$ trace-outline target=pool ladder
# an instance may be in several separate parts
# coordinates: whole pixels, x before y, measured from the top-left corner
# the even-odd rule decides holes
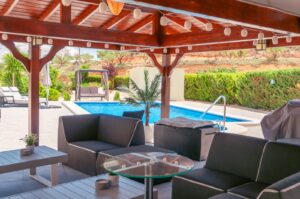
[[[200,117],[200,119],[204,119],[203,118],[217,103],[221,100],[223,100],[223,105],[224,109],[223,114],[223,131],[225,131],[226,117],[226,113],[227,101],[225,96],[224,95],[220,95],[210,106],[206,109]]]

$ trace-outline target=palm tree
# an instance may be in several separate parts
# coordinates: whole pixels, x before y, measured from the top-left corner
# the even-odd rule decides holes
[[[145,69],[144,73],[144,77],[145,85],[144,89],[140,88],[132,79],[129,79],[131,90],[127,89],[126,89],[129,94],[129,97],[126,97],[124,100],[125,103],[130,104],[137,106],[144,104],[145,106],[146,124],[144,125],[149,126],[149,122],[150,108],[158,106],[159,105],[155,102],[158,97],[159,97],[160,93],[160,88],[159,90],[160,82],[160,75],[156,75],[152,81],[150,83],[149,76],[149,71]]]
[[[11,54],[5,54],[3,58],[4,62],[4,73],[5,73],[3,78],[5,83],[10,86],[16,86],[18,82],[21,77],[23,71],[24,72],[25,70],[23,64],[19,61]]]

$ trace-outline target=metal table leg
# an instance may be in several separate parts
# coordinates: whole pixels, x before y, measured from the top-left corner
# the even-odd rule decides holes
[[[151,178],[145,178],[145,193],[144,198],[147,199],[153,199],[153,179]]]

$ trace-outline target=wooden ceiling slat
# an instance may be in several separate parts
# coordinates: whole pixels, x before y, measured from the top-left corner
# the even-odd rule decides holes
[[[53,15],[53,13],[57,11],[59,8],[60,4],[60,0],[53,0],[50,5],[46,8],[47,9],[43,11],[42,15],[40,15],[39,20],[43,21],[48,19],[49,17]]]
[[[80,25],[86,21],[91,15],[93,15],[96,10],[97,12],[98,6],[94,5],[91,5],[87,8],[74,20],[73,21],[72,23],[75,25]]]
[[[103,24],[100,27],[100,28],[105,29],[110,29],[114,27],[115,25],[119,23],[125,18],[132,13],[130,12],[132,11],[124,10],[119,14],[120,15],[114,16],[107,21]]]
[[[153,15],[149,15],[147,16],[141,20],[134,24],[128,28],[127,29],[126,31],[132,32],[136,32],[140,30],[149,24],[153,22]]]
[[[9,15],[19,1],[20,0],[8,0],[4,7],[1,11],[0,14],[1,16],[5,16]]]

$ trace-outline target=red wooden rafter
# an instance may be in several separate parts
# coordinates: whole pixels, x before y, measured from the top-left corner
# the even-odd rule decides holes
[[[72,24],[77,25],[81,25],[83,23],[91,16],[95,13],[96,10],[97,12],[98,6],[96,5],[91,5],[87,7],[77,18],[73,20]]]
[[[60,5],[61,0],[53,0],[49,5],[42,13],[39,18],[39,20],[43,21],[46,20],[54,14],[58,9]]]
[[[8,0],[3,9],[1,10],[0,15],[2,16],[6,16],[10,14],[10,13],[18,2],[20,1],[18,0]]]
[[[112,28],[123,20],[132,13],[130,12],[132,11],[127,10],[123,10],[119,15],[115,16],[114,16],[109,19],[103,24],[100,27],[100,28],[105,29],[110,29]]]
[[[153,23],[153,16],[151,15],[149,15],[147,16],[141,20],[134,24],[128,28],[127,29],[126,31],[131,32],[136,32],[142,29],[146,26],[151,23]]]

